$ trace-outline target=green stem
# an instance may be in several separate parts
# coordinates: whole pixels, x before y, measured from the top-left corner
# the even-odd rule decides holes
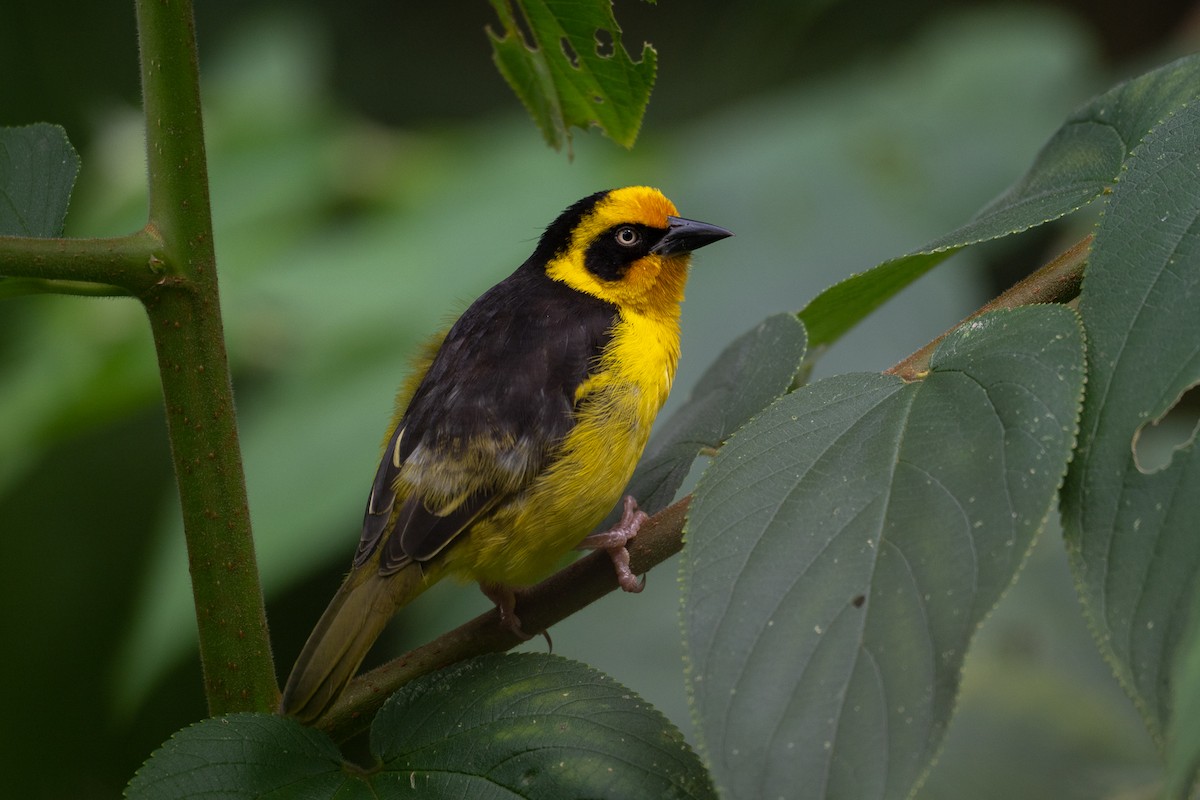
[[[164,266],[171,277],[157,282],[140,295],[149,317],[158,357],[173,457],[181,500],[209,712],[215,714],[245,710],[270,711],[277,705],[278,695],[252,536],[219,302],[211,222],[192,8],[187,0],[137,0],[149,177],[150,229],[161,235]]]
[[[165,278],[162,256],[163,241],[154,229],[148,227],[127,236],[95,239],[0,237],[0,275],[34,281],[70,281],[120,287],[129,294],[140,295]],[[62,285],[69,290],[71,283]],[[49,289],[55,284],[47,283]]]

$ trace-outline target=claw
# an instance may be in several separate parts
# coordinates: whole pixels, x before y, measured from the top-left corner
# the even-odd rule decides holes
[[[529,634],[522,628],[521,623],[515,612],[516,598],[512,589],[508,586],[502,584],[486,583],[479,583],[480,589],[496,606],[500,616],[500,625],[522,641],[527,641],[539,634]],[[547,641],[548,648],[552,653],[553,643],[547,630],[542,630],[541,634]]]
[[[649,516],[638,508],[636,500],[631,496],[625,496],[622,518],[611,530],[594,533],[584,538],[577,549],[598,550],[606,550],[612,560],[619,584],[624,591],[635,593],[642,591],[645,585],[645,576],[640,581],[630,568],[630,556],[626,546]]]

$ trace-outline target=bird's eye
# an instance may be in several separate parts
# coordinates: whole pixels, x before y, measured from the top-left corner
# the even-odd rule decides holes
[[[639,233],[635,228],[628,226],[622,226],[616,230],[615,235],[617,243],[625,247],[631,247],[639,243],[641,237]]]

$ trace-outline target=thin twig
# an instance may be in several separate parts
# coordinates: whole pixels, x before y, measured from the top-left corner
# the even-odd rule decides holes
[[[1078,295],[1093,236],[1088,235],[1054,259],[986,304],[944,333],[889,369],[884,373],[895,375],[906,381],[920,380],[929,372],[931,356],[947,336],[962,325],[992,311],[1037,304],[1066,301]]]

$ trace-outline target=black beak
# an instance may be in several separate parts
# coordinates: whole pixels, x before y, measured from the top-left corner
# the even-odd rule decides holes
[[[730,231],[714,225],[684,218],[668,216],[668,228],[662,239],[650,249],[650,253],[662,255],[671,255],[691,252],[712,243],[733,235]]]

